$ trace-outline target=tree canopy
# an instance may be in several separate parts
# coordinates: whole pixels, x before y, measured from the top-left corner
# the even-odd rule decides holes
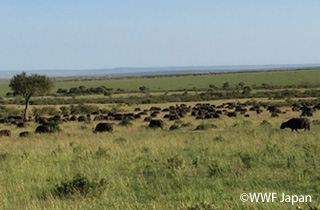
[[[25,115],[24,117],[26,121],[27,119],[27,111],[29,102],[31,97],[34,96],[38,96],[43,95],[51,90],[51,89],[54,85],[52,79],[44,75],[40,75],[36,74],[27,75],[25,71],[23,73],[15,75],[11,80],[9,86],[12,90],[14,95],[18,95],[22,96],[25,100]]]

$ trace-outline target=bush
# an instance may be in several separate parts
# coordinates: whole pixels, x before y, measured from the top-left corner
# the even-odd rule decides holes
[[[208,168],[208,173],[209,177],[213,177],[218,175],[222,172],[222,168],[218,162],[216,161],[215,161],[209,165]]]
[[[216,208],[215,209],[214,204],[205,202],[201,202],[199,203],[195,203],[197,204],[188,207],[187,210],[215,210]]]
[[[91,113],[98,110],[98,107],[89,105],[80,104],[76,106],[72,105],[71,104],[70,109],[71,113],[76,115],[77,114],[86,114]]]
[[[241,160],[244,165],[245,168],[248,169],[252,168],[252,166],[253,166],[255,162],[255,158],[253,157],[254,156],[246,152],[241,152],[238,154]]]
[[[96,152],[95,152],[93,157],[99,159],[105,158],[109,158],[110,156],[108,153],[108,149],[106,149],[101,147],[100,146]]]
[[[202,123],[198,125],[195,130],[208,130],[210,128],[217,128],[217,126],[213,124],[206,123]]]
[[[60,125],[59,127],[60,123],[59,121],[50,121],[48,122],[51,127],[53,130],[53,132],[60,132],[61,130]]]
[[[192,123],[188,123],[190,122],[186,123],[183,123],[182,122],[181,127],[188,127],[192,126]]]
[[[46,107],[38,108],[34,107],[33,110],[33,116],[39,116],[50,115],[54,115],[59,114],[59,111],[54,107]]]
[[[129,118],[127,117],[126,117],[120,121],[119,125],[124,126],[128,126],[132,125],[132,124]]]
[[[167,159],[167,168],[173,171],[183,169],[184,167],[184,160],[180,157],[177,155],[173,157]]]
[[[180,126],[176,124],[172,124],[174,125],[170,126],[169,130],[172,131],[172,130],[176,130],[180,129]]]
[[[0,106],[0,117],[3,118],[1,117],[6,117],[11,115],[18,116],[22,116],[23,112],[23,110],[21,110],[14,108],[9,108],[4,106]]]
[[[52,190],[51,194],[55,197],[64,198],[75,195],[86,196],[90,194],[94,194],[102,191],[105,183],[104,179],[100,179],[99,183],[95,181],[91,181],[86,177],[80,174],[75,175],[72,180],[65,180],[63,181]]]
[[[313,119],[312,124],[316,125],[320,125],[320,120],[314,120]]]
[[[271,123],[266,120],[263,120],[260,124],[260,126],[271,126]]]

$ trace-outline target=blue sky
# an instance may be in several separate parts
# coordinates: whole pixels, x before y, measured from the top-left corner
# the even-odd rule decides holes
[[[16,0],[0,0],[0,70],[76,69],[87,69],[125,67],[139,67],[228,65],[273,64],[297,64],[320,63],[320,0],[270,0],[266,1],[258,0],[128,0],[46,0],[30,0],[26,1]]]

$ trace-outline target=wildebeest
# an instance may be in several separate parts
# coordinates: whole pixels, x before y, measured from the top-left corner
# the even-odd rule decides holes
[[[97,124],[97,125],[94,131],[95,132],[107,132],[105,131],[109,132],[113,131],[113,125],[109,123],[101,123]]]
[[[151,120],[149,124],[149,127],[152,128],[159,128],[163,129],[164,124],[162,120],[156,119],[158,120],[154,119],[156,120]]]
[[[6,136],[10,137],[11,135],[11,131],[9,130],[0,130],[0,136]]]
[[[306,118],[293,118],[291,119],[286,122],[282,123],[280,129],[289,128],[291,128],[292,131],[299,129],[310,130],[310,120]]]
[[[35,131],[35,133],[49,133],[53,131],[52,127],[48,125],[41,125],[37,127]]]

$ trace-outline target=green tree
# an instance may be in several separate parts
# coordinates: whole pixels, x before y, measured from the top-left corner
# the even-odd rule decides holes
[[[210,83],[209,88],[216,90],[219,88],[213,84],[211,84]]]
[[[43,95],[48,92],[49,92],[54,85],[53,80],[48,77],[44,75],[32,74],[28,76],[25,71],[23,73],[15,75],[11,80],[9,86],[12,90],[14,93],[14,95],[18,95],[23,97],[25,101],[24,118],[25,121],[28,120],[28,108],[31,96],[36,96]]]
[[[245,86],[244,85],[242,94],[250,94],[252,89],[251,88],[250,86]]]
[[[227,90],[225,89],[229,89],[230,85],[229,86],[229,82],[224,82],[226,83],[223,83],[222,89]]]
[[[149,89],[147,87],[143,86],[141,87],[139,87],[140,92],[145,93],[147,95],[149,95]]]
[[[245,83],[243,82],[239,82],[238,85],[241,89],[242,88],[245,86]]]

